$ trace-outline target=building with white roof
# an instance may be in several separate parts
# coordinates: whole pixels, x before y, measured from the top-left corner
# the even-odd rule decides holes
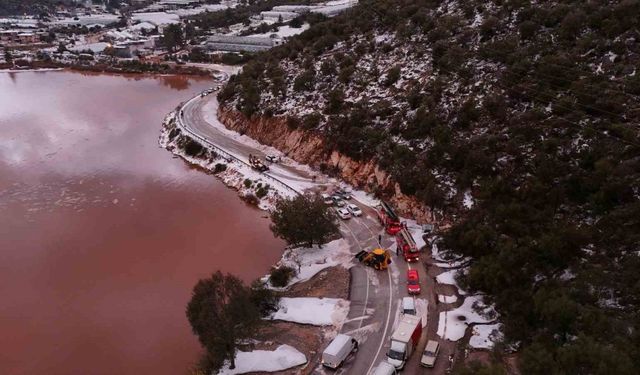
[[[256,52],[270,49],[275,46],[282,44],[282,39],[266,37],[248,37],[221,35],[216,35],[208,38],[205,45],[208,50],[238,52]]]

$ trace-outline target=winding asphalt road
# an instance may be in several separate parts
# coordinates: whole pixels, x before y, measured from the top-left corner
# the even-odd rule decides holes
[[[418,365],[420,354],[424,348],[428,337],[433,340],[438,322],[437,314],[434,310],[436,296],[432,278],[428,278],[423,262],[408,264],[400,257],[395,256],[395,239],[385,234],[378,222],[373,208],[352,200],[356,204],[363,210],[363,216],[344,221],[341,226],[341,232],[348,241],[354,254],[362,250],[371,250],[375,247],[379,247],[378,236],[382,234],[382,247],[390,249],[393,255],[393,262],[387,271],[377,271],[359,264],[351,268],[351,278],[350,295],[351,306],[347,321],[342,328],[342,332],[353,335],[361,342],[357,355],[349,357],[337,374],[369,374],[380,362],[384,361],[389,345],[389,340],[399,316],[399,307],[401,298],[407,296],[406,285],[406,273],[409,268],[418,269],[423,290],[421,297],[429,302],[429,313],[425,329],[430,333],[422,336],[421,342],[405,367],[404,374],[423,374],[426,370]],[[267,148],[258,144],[248,145],[246,141],[238,139],[238,135],[220,127],[212,118],[216,112],[218,104],[215,93],[207,96],[194,98],[183,105],[179,114],[183,127],[239,158],[247,162],[249,154],[257,155],[263,159],[268,152]],[[330,191],[336,188],[335,181],[325,180],[319,174],[314,180],[313,172],[296,168],[286,162],[270,165],[269,175],[297,185],[316,184],[315,190]],[[221,86],[229,75],[225,74],[213,88]],[[331,373],[319,367],[314,373]],[[435,369],[432,373],[444,374],[444,369]],[[441,358],[439,362],[447,362]]]

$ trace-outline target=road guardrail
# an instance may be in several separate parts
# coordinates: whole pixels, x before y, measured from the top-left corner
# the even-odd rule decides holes
[[[178,127],[190,136],[195,138],[199,141],[203,143],[208,147],[212,148],[216,152],[221,155],[227,160],[234,160],[248,167],[253,169],[249,163],[239,158],[215,144],[211,141],[191,130],[182,120],[182,115],[185,107],[191,102],[198,99],[199,94],[180,106],[180,107],[176,114]],[[302,193],[281,180],[265,172],[256,171],[279,185],[292,192],[299,195]]]

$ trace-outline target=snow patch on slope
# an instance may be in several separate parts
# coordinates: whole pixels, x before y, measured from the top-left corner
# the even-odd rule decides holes
[[[251,372],[272,372],[281,371],[307,363],[307,357],[295,348],[288,345],[281,345],[273,351],[260,350],[256,350],[248,352],[238,351],[235,357],[235,362],[236,366],[233,370],[229,369],[229,363],[225,363],[225,366],[220,370],[219,375],[226,375],[241,374]]]
[[[348,242],[344,239],[339,239],[330,242],[324,245],[320,248],[316,246],[309,248],[302,247],[293,249],[289,249],[285,251],[278,266],[287,266],[293,268],[298,272],[296,276],[291,279],[289,286],[304,281],[308,280],[324,269],[340,265],[346,268],[351,268],[353,259]]]
[[[332,298],[318,298],[308,297],[292,298],[282,297],[279,303],[279,309],[271,317],[272,320],[280,320],[303,324],[322,326],[332,325],[337,327],[341,327],[348,314],[350,302],[342,299]]]
[[[481,296],[468,296],[461,306],[453,310],[440,313],[438,328],[437,333],[441,338],[452,341],[456,341],[462,338],[468,325],[472,323],[487,323],[491,322],[496,314],[492,307],[484,304]]]

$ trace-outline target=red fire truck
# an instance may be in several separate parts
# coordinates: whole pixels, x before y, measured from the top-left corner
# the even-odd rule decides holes
[[[389,204],[381,200],[381,204],[377,211],[378,217],[381,224],[385,227],[387,234],[394,235],[401,230],[401,223],[398,216],[395,213]]]
[[[407,262],[414,262],[419,260],[419,250],[416,243],[411,234],[406,227],[406,225],[402,225],[400,231],[396,233],[396,241],[398,248],[402,253],[404,257]]]

